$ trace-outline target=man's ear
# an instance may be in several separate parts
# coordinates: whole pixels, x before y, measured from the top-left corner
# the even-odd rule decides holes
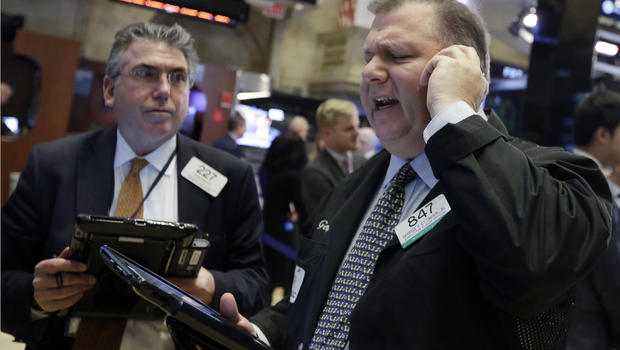
[[[328,127],[322,127],[319,129],[324,138],[328,138],[331,134],[331,129]]]
[[[593,139],[596,143],[603,144],[608,143],[612,136],[611,134],[607,128],[601,126],[597,128],[594,132]]]
[[[115,86],[114,82],[107,74],[104,78],[103,83],[103,94],[105,105],[105,106],[109,107],[113,107],[114,105],[114,96],[115,90],[114,92]]]

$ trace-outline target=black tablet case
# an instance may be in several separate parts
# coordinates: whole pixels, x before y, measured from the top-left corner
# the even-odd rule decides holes
[[[76,219],[75,230],[71,245],[70,259],[84,261],[88,266],[87,272],[97,276],[97,283],[93,289],[87,292],[77,305],[71,311],[73,316],[125,317],[143,319],[161,318],[161,312],[136,296],[126,284],[119,280],[104,266],[98,251],[100,246],[107,244],[163,275],[179,277],[194,277],[198,272],[206,254],[208,240],[195,238],[198,228],[192,224],[140,219],[136,219],[80,214]]]

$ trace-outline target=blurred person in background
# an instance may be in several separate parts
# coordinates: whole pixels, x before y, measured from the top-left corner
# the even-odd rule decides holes
[[[245,159],[245,154],[242,148],[237,144],[237,140],[242,137],[246,130],[246,122],[244,118],[238,112],[228,119],[228,125],[227,123],[228,132],[226,135],[222,136],[214,141],[213,146],[214,147],[221,150],[231,154],[241,159]]]
[[[370,158],[377,153],[378,141],[379,141],[373,129],[369,127],[359,127],[358,146],[355,152],[361,155],[366,159]]]
[[[322,103],[317,109],[316,119],[318,129],[325,146],[302,172],[302,195],[307,212],[311,215],[316,209],[321,198],[339,182],[364,163],[365,158],[353,152],[357,147],[359,120],[359,114],[357,108],[352,102],[339,99],[331,98]]]
[[[620,347],[620,213],[618,204],[620,192],[617,184],[608,181],[613,198],[612,227],[610,245],[602,257],[597,261],[592,270],[577,286],[576,305],[573,324],[569,330],[567,350],[607,350]],[[604,175],[611,175],[614,168],[620,166],[620,94],[612,91],[602,91],[588,95],[578,105],[574,113],[575,120],[574,133],[576,146],[574,153],[588,157],[597,163]]]
[[[291,120],[288,127],[289,132],[298,135],[305,143],[307,140],[310,128],[309,124],[306,118],[302,116],[294,116]]]
[[[276,137],[267,152],[259,171],[259,176],[264,202],[263,209],[264,229],[265,233],[263,237],[265,258],[272,285],[272,303],[279,301],[286,292],[290,291],[293,276],[295,255],[299,245],[299,226],[305,221],[307,217],[301,194],[300,174],[307,162],[304,141],[293,132]]]

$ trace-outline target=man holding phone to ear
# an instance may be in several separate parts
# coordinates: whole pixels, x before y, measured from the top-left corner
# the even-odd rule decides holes
[[[456,0],[372,0],[368,8],[376,15],[364,44],[365,65],[359,94],[370,123],[385,149],[324,197],[300,248],[291,295],[276,306],[260,311],[250,322],[237,311],[231,294],[224,294],[220,303],[221,314],[280,349],[559,349],[565,340],[573,284],[587,271],[606,248],[610,226],[608,207],[596,197],[609,198],[608,186],[593,162],[555,148],[544,148],[510,136],[496,115],[480,108],[489,86],[489,58],[486,32],[478,16]]]

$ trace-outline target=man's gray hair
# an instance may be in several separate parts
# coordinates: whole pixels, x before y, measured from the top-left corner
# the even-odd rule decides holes
[[[480,59],[480,67],[486,79],[490,82],[490,58],[488,46],[488,35],[483,22],[478,13],[474,12],[465,5],[455,0],[372,0],[368,6],[368,10],[375,14],[389,12],[399,8],[407,3],[428,4],[432,6],[436,9],[437,21],[436,35],[444,47],[456,44],[473,47],[477,52]]]
[[[188,74],[191,82],[193,82],[198,60],[198,55],[194,47],[194,40],[190,33],[176,23],[171,26],[145,22],[128,25],[116,33],[114,42],[111,50],[106,69],[106,75],[117,82],[121,74],[123,59],[123,54],[132,42],[137,41],[144,41],[163,42],[172,47],[181,51],[186,59],[188,67]]]

